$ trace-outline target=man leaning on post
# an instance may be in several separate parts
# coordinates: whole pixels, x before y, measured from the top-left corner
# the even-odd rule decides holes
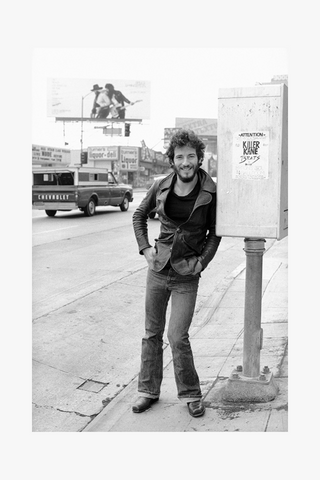
[[[172,138],[166,153],[173,171],[164,179],[156,180],[133,215],[133,226],[140,254],[143,254],[148,264],[145,306],[145,334],[142,341],[141,364],[138,383],[138,399],[131,409],[138,414],[148,409],[159,399],[163,373],[163,335],[165,327],[167,306],[171,296],[171,312],[168,328],[168,338],[172,352],[173,364],[178,397],[183,403],[187,404],[190,415],[194,417],[202,416],[205,412],[199,378],[195,368],[188,332],[192,321],[201,273],[213,258],[218,248],[221,238],[215,235],[216,209],[216,186],[212,179],[201,167],[205,149],[204,143],[191,130],[179,130]],[[148,241],[148,215],[155,207],[161,224],[159,237],[153,247]]]

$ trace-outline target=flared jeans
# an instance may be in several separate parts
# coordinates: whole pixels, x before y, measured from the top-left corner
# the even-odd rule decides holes
[[[142,340],[141,365],[138,384],[138,391],[140,395],[150,398],[159,398],[163,376],[163,337],[166,321],[166,314],[168,303],[171,296],[171,313],[169,321],[167,334],[172,353],[174,372],[177,388],[178,398],[186,403],[201,398],[201,392],[199,378],[195,368],[188,332],[194,312],[200,275],[180,275],[171,268],[158,273],[148,268],[145,307],[145,334]]]

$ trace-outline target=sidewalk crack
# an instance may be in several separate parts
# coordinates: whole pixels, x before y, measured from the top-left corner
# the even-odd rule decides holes
[[[32,402],[35,408],[42,408],[55,411],[58,411],[62,413],[74,414],[81,417],[88,418],[92,420],[98,415],[96,414],[88,415],[80,413],[81,412],[65,410],[48,405],[40,405],[34,402]]]
[[[267,417],[266,425],[264,431],[267,432],[268,427],[270,419],[272,413],[272,409],[270,409],[269,412],[268,419]]]
[[[86,415],[79,412],[74,411],[70,411],[57,408],[55,409],[58,411],[64,413],[74,414],[81,417],[88,418],[92,419],[96,417],[97,414],[90,415]]]
[[[32,361],[44,366],[45,366],[54,370],[56,370],[60,372],[64,373],[68,375],[71,375],[78,378],[82,381],[86,380],[88,380],[82,377],[78,377],[77,375],[75,375],[72,373],[61,369],[48,364],[44,362],[42,362],[38,360],[33,358]]]
[[[262,294],[262,298],[264,297],[266,292],[268,289],[268,287],[271,282],[276,274],[283,264],[283,262],[281,262],[270,278],[265,286],[264,290]]]

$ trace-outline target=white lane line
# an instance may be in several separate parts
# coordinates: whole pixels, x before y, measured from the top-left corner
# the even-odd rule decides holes
[[[75,226],[66,227],[58,229],[46,231],[38,232],[34,232],[33,235],[49,233],[56,232],[67,229],[74,228],[78,227],[80,225],[73,225]]]

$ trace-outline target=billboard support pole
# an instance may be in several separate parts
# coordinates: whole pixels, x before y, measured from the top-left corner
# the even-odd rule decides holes
[[[84,98],[85,98],[92,93],[91,91],[85,95],[81,97],[81,130],[80,147],[80,161],[82,165],[82,161],[83,143],[83,106]]]

